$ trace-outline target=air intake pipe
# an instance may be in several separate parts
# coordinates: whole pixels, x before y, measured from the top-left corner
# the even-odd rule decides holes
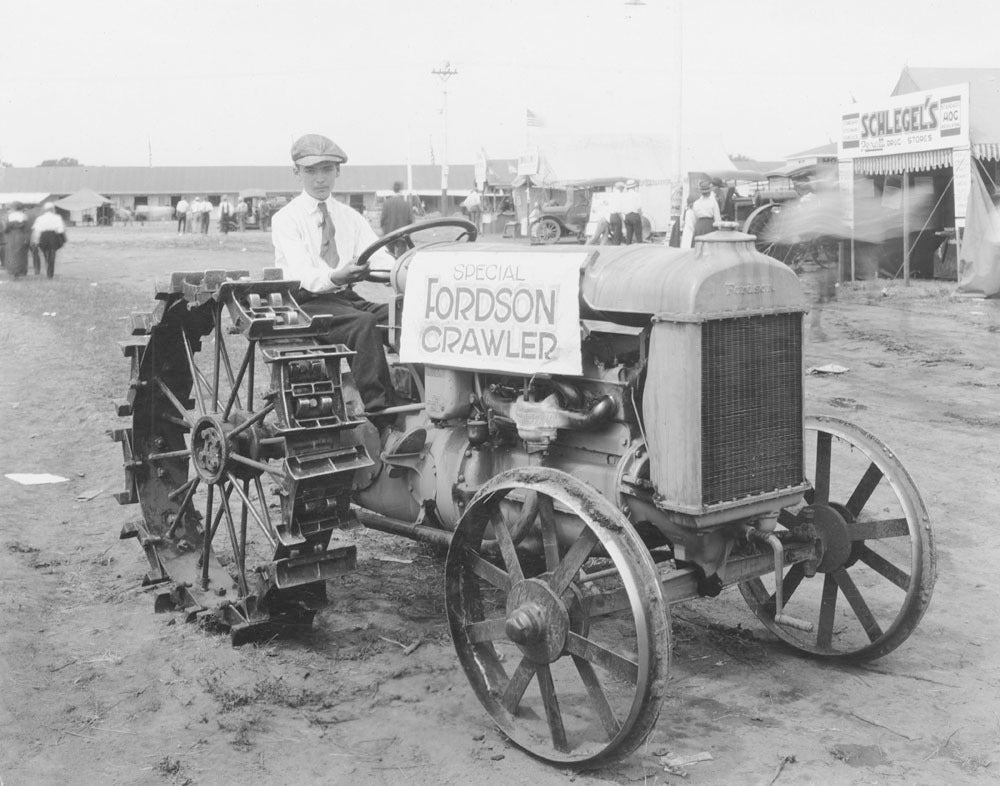
[[[523,439],[533,441],[554,438],[558,429],[577,430],[593,430],[610,421],[618,411],[619,407],[615,399],[609,395],[601,396],[587,411],[581,412],[565,409],[560,406],[558,396],[554,393],[537,402],[526,401],[523,395],[512,401],[505,400],[492,391],[484,391],[482,398],[484,406],[511,420],[516,424],[519,436]]]

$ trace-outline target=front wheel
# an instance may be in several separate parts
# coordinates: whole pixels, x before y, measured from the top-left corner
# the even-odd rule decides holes
[[[775,623],[775,577],[757,578],[739,585],[744,598],[761,622],[782,641],[809,655],[829,660],[864,661],[883,656],[901,644],[914,631],[930,601],[937,571],[928,512],[909,474],[886,446],[863,429],[834,417],[806,418],[807,475],[814,485],[801,506],[781,511],[779,526],[813,534],[822,544],[822,559],[811,569],[805,562],[790,566],[783,577],[784,612],[790,616],[813,623],[813,631],[797,630]]]
[[[559,222],[552,218],[545,217],[540,220],[535,227],[535,236],[540,243],[547,244],[552,244],[557,242],[562,236],[562,228]]]
[[[446,563],[446,605],[452,636],[460,660],[477,696],[501,731],[530,754],[551,763],[588,766],[621,758],[641,745],[658,718],[668,666],[670,645],[668,613],[650,553],[622,514],[593,488],[561,471],[545,468],[522,468],[501,473],[488,482],[470,503],[453,536]]]

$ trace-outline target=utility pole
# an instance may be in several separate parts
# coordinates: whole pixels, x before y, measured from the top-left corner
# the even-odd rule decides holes
[[[448,138],[448,99],[447,82],[450,77],[458,74],[457,69],[452,68],[449,61],[445,61],[442,66],[437,67],[430,72],[441,79],[443,98],[443,133],[442,156],[442,171],[441,186],[442,190],[441,207],[441,215],[449,215],[448,204],[448,154],[447,150]]]

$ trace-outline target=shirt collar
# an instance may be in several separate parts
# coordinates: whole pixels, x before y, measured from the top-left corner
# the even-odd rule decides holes
[[[318,200],[303,190],[302,196],[306,201],[310,208],[310,212],[318,212],[320,202],[325,202],[329,211],[330,207],[331,197],[329,197],[325,200]]]

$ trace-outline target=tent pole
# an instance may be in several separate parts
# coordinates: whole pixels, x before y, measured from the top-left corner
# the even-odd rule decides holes
[[[902,199],[903,221],[903,258],[904,284],[909,287],[910,279],[910,258],[909,235],[910,224],[909,207],[909,172],[905,170],[902,174]]]

